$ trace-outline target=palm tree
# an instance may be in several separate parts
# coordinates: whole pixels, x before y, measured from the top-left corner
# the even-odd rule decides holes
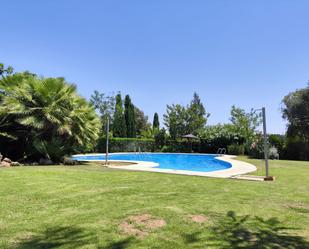
[[[83,150],[91,150],[98,136],[100,122],[93,107],[83,98],[78,96],[75,86],[67,83],[63,78],[40,78],[34,75],[25,73],[9,76],[0,81],[1,96],[0,116],[10,117],[13,122],[21,127],[24,131],[23,136],[26,136],[28,145],[34,148],[33,153],[39,153],[40,155],[53,160],[59,161],[63,155]],[[7,135],[15,136],[13,131]]]

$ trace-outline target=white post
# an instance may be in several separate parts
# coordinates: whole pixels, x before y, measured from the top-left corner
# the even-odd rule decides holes
[[[106,133],[106,153],[105,160],[105,164],[106,166],[108,162],[108,158],[109,142],[109,118],[107,118]]]
[[[264,151],[265,163],[266,173],[266,177],[270,176],[269,175],[269,171],[268,154],[268,147],[267,138],[266,121],[266,111],[265,107],[262,108],[263,124],[263,129],[264,145]]]

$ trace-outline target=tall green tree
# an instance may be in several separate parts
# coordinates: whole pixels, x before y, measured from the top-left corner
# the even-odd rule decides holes
[[[114,94],[109,95],[102,93],[98,91],[93,91],[95,92],[91,95],[90,102],[95,108],[99,113],[100,115],[102,126],[102,132],[105,133],[106,129],[107,118],[110,122],[110,127],[113,127],[113,123],[115,108],[115,98]]]
[[[174,104],[172,105],[167,105],[167,108],[166,113],[163,117],[165,126],[166,126],[172,139],[175,140],[183,135],[187,134],[189,132],[188,129],[188,114],[187,109],[183,106],[179,104]]]
[[[195,93],[192,100],[189,105],[183,106],[179,104],[167,105],[166,113],[163,117],[165,126],[166,126],[172,139],[176,139],[186,134],[192,133],[193,134],[198,134],[205,126],[208,118],[210,114],[206,112],[206,111],[198,95]]]
[[[261,124],[261,115],[256,113],[253,109],[249,112],[247,112],[243,109],[237,107],[233,105],[231,109],[231,116],[230,120],[233,125],[234,132],[233,130],[233,132],[244,138],[244,145],[248,151],[253,142],[256,136],[256,131],[257,127]]]
[[[114,115],[113,126],[113,136],[116,137],[126,137],[127,131],[126,126],[126,122],[124,114],[123,105],[121,95],[119,92],[116,96],[116,102]]]
[[[139,107],[134,106],[135,116],[136,134],[136,135],[141,136],[143,132],[147,131],[151,128],[151,124],[148,121],[148,116],[144,114],[144,112],[138,108]]]
[[[304,141],[309,143],[309,87],[309,83],[306,88],[297,90],[291,93],[284,97],[283,102],[284,106],[282,110],[283,116],[288,122],[288,135],[296,135],[302,137]]]
[[[284,97],[283,102],[284,106],[282,110],[283,116],[288,122],[287,136],[289,144],[292,144],[287,147],[292,147],[293,142],[295,147],[299,147],[298,151],[299,155],[297,159],[309,160],[309,83],[306,88],[300,89],[293,92]]]
[[[136,130],[135,115],[135,111],[134,106],[131,101],[131,99],[129,95],[126,95],[125,98],[125,104],[124,102],[125,108],[125,119],[127,131],[127,137],[131,138],[136,137]]]
[[[58,162],[64,155],[79,152],[91,151],[98,137],[99,125],[99,120],[92,106],[83,98],[78,95],[75,86],[67,83],[63,78],[42,78],[29,73],[17,73],[0,80],[1,97],[0,114],[0,120],[5,120],[6,125],[3,130],[16,140],[17,144],[9,140],[7,144],[11,147],[17,148],[15,152],[17,154],[19,150],[23,150],[23,158],[36,157],[44,157]]]
[[[195,92],[193,96],[193,98],[190,104],[187,108],[189,118],[188,123],[188,130],[193,134],[197,135],[205,126],[207,122],[207,120],[210,115],[210,114],[206,112],[205,108],[198,94]]]
[[[153,129],[155,130],[156,129],[160,129],[160,126],[158,113],[155,113],[153,119]]]

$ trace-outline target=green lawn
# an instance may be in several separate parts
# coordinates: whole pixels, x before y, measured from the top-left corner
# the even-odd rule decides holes
[[[276,182],[258,182],[141,172],[133,172],[105,169],[98,166],[62,166],[24,167],[0,169],[0,248],[26,248],[30,249],[43,248],[143,248],[309,248],[309,162],[279,161],[270,161],[270,174],[276,176]],[[156,229],[131,222],[129,216],[148,214],[157,219],[165,221],[165,226]],[[125,221],[136,229],[134,231],[143,232],[143,236],[129,235],[122,225]],[[240,158],[258,166],[258,174],[262,174],[262,161]],[[190,215],[203,215],[206,220],[200,223],[193,222]]]

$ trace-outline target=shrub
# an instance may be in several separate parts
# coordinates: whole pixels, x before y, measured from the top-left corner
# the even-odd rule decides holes
[[[261,137],[257,137],[255,141],[252,144],[248,152],[248,155],[253,158],[260,159],[264,158],[264,147],[263,138]]]
[[[277,149],[279,154],[281,158],[285,157],[286,145],[286,136],[277,134],[271,134],[268,136],[268,140],[271,147],[273,146],[274,147]]]
[[[229,124],[225,124],[223,125],[219,124],[217,125],[207,126],[201,131],[199,135],[201,139],[200,144],[200,151],[204,153],[216,153],[219,147],[220,148],[226,148],[230,145],[235,144],[244,144],[244,138],[239,133],[235,132],[234,126]]]
[[[145,152],[153,152],[155,148],[155,143],[154,139],[147,139],[127,138],[110,138],[109,143],[109,152],[136,152],[140,150],[140,151]],[[103,138],[100,143],[99,152],[105,152],[106,150],[106,140],[107,139]]]
[[[78,163],[78,161],[72,159],[67,157],[65,157],[63,161],[63,164],[66,165],[77,165]]]
[[[154,139],[155,137],[155,142],[156,148],[158,148],[162,150],[166,142],[166,132],[164,128],[161,129],[155,134]]]
[[[279,159],[279,155],[278,150],[276,147],[273,146],[269,148],[269,152],[268,153],[269,159]]]
[[[251,147],[249,151],[249,156],[253,158],[259,159],[263,159],[265,157],[264,152],[264,142],[262,137],[258,137],[256,141],[251,145]],[[271,159],[279,159],[279,154],[278,149],[274,146],[269,145],[268,153],[268,157]]]
[[[237,155],[244,155],[244,151],[245,151],[244,145],[232,144],[228,146],[227,149],[228,154]]]
[[[165,148],[165,152],[184,153],[191,153],[191,142],[184,139],[185,140],[180,140],[176,141],[170,140],[166,141]],[[200,152],[200,142],[194,141],[192,141],[192,150],[195,152]]]
[[[18,162],[11,162],[11,166],[14,167],[21,166],[23,165]]]
[[[161,148],[161,152],[175,152],[174,147],[169,145],[165,145]]]
[[[42,158],[39,160],[39,164],[42,165],[52,165],[55,163],[49,159],[46,159]]]

